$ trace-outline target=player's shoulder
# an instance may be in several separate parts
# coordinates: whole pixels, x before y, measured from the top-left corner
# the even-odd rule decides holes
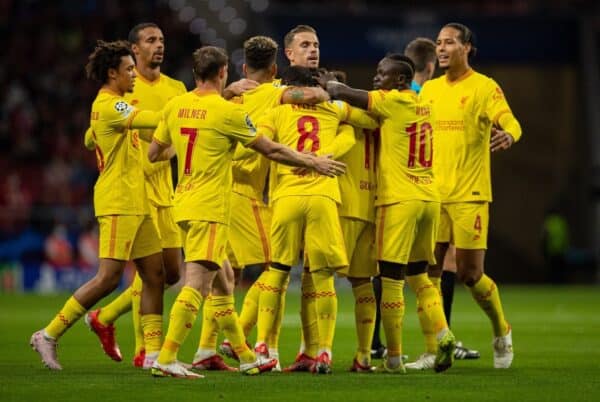
[[[163,73],[160,74],[161,78],[161,83],[162,83],[166,86],[171,88],[177,91],[178,92],[183,93],[187,92],[185,85],[182,81],[175,79]]]
[[[101,109],[105,113],[107,117],[114,117],[112,116],[120,115],[125,118],[129,116],[135,109],[124,97],[111,91],[104,89],[99,91],[93,106]]]

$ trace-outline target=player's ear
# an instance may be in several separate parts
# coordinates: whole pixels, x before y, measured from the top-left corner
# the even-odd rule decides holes
[[[109,79],[116,79],[116,78],[118,75],[118,70],[114,68],[109,68],[107,71],[107,75]]]
[[[287,58],[290,62],[292,61],[293,51],[291,48],[286,48],[285,47],[284,52]]]
[[[243,76],[245,76],[246,77],[248,73],[247,72],[247,64],[245,63],[243,63],[242,68]]]

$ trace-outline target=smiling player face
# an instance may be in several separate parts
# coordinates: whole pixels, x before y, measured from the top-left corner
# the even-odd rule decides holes
[[[444,27],[439,34],[436,43],[436,54],[438,58],[439,67],[445,70],[447,69],[459,67],[467,64],[467,60],[468,54],[471,48],[471,44],[462,44],[460,37],[460,31],[451,27]]]

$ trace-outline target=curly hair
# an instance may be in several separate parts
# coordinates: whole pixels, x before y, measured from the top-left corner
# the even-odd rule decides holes
[[[108,69],[118,69],[121,63],[121,57],[128,56],[134,57],[133,53],[131,50],[129,42],[121,40],[120,41],[108,42],[98,40],[95,48],[91,55],[88,58],[88,62],[85,67],[86,75],[88,78],[101,83],[106,83],[108,79]]]

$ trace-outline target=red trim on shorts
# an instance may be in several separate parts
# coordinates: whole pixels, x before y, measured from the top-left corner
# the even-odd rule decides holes
[[[260,236],[264,255],[265,259],[264,262],[270,262],[270,252],[265,230],[261,218],[259,209],[258,204],[256,200],[252,200],[252,208],[254,216],[256,221],[258,232]]]
[[[385,213],[387,206],[383,206],[379,208],[381,209],[381,210],[379,226],[378,231],[379,231],[378,242],[378,253],[377,251],[378,260],[381,260],[382,257],[383,243],[384,224],[385,218]]]
[[[111,231],[109,245],[109,258],[113,258],[114,256],[116,244],[117,222],[118,217],[116,216],[112,216],[111,219]]]
[[[207,258],[205,258],[209,261],[212,261],[216,234],[216,223],[210,223],[209,226],[210,226],[209,231],[209,237],[207,254]]]

